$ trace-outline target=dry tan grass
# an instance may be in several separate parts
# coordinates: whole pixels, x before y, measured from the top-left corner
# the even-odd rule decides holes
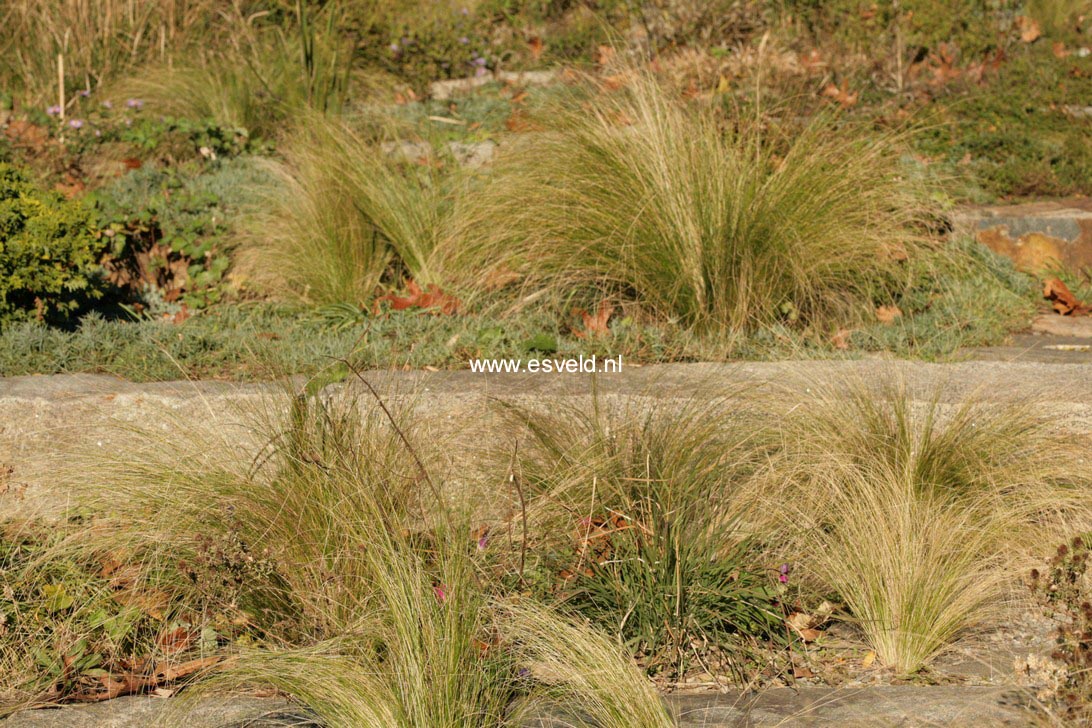
[[[1090,524],[1092,488],[1079,444],[1057,433],[1026,403],[973,401],[944,405],[941,390],[915,396],[895,380],[875,386],[860,382],[813,387],[784,423],[784,449],[771,461],[767,475],[759,480],[761,513],[770,514],[790,543],[803,578],[814,577],[821,588],[837,593],[881,660],[901,674],[916,672],[968,631],[988,625],[1001,614],[1027,566],[1041,557],[1041,549]]]

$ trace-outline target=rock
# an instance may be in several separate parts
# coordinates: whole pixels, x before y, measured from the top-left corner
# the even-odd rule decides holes
[[[1092,316],[1083,315],[1079,316],[1063,316],[1051,313],[1038,316],[1032,323],[1032,328],[1034,332],[1056,336],[1067,337],[1092,340]]]
[[[1092,198],[1072,198],[1055,202],[1041,202],[1017,205],[963,208],[954,213],[951,218],[954,233],[970,235],[997,253],[1010,257],[1022,271],[1039,274],[1059,264],[1075,269],[1092,266]]]
[[[1078,119],[1087,118],[1092,118],[1092,106],[1065,105],[1061,107],[1061,109],[1065,115]]]
[[[844,728],[871,728],[878,726],[973,728],[980,726],[1024,726],[1033,724],[1034,715],[1022,706],[1029,702],[1029,696],[1017,688],[950,686],[872,686],[841,689],[803,686],[795,688],[773,688],[751,694],[733,690],[723,693],[710,692],[668,695],[666,701],[680,728],[750,728],[784,726],[824,726]],[[527,728],[560,728],[574,725],[573,716],[558,708],[523,722]]]
[[[391,157],[401,158],[407,161],[415,162],[428,159],[433,155],[432,146],[425,142],[402,141],[394,142],[383,142],[379,148],[386,154]]]
[[[163,724],[169,709],[181,707],[179,700],[140,696],[128,696],[105,702],[21,711],[3,721],[5,728],[142,728]],[[237,696],[201,698],[193,704],[190,712],[184,714],[186,724],[194,728],[234,728],[244,726],[255,728],[271,728],[275,726],[318,726],[307,716],[305,711],[283,699]]]
[[[548,85],[557,81],[557,74],[554,70],[524,71],[523,72],[499,71],[493,74],[432,82],[429,87],[429,95],[435,100],[447,100],[460,93],[466,93],[494,81],[517,85]]]
[[[479,142],[449,142],[448,147],[455,160],[462,166],[470,168],[478,168],[492,161],[497,147],[496,143],[490,140]]]
[[[470,168],[478,168],[488,163],[493,159],[497,144],[489,139],[481,142],[448,142],[447,147],[452,156],[459,165]],[[432,146],[425,142],[402,141],[398,142],[386,142],[381,145],[381,150],[389,156],[412,162],[426,162],[435,155]]]
[[[1020,704],[1016,691],[990,687],[940,686],[871,686],[862,688],[842,689],[819,687],[773,688],[751,695],[740,693],[672,696],[669,703],[677,714],[679,728],[716,728],[732,726],[838,726],[848,728],[862,728],[876,726],[981,726],[1028,725],[1031,717],[1027,711],[1013,704]]]

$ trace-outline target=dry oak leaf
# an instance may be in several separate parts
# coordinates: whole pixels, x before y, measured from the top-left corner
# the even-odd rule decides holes
[[[814,627],[819,621],[815,616],[800,612],[793,612],[786,618],[786,622],[789,627],[799,635],[804,642],[813,642],[819,638],[822,633]]]
[[[610,333],[608,322],[614,311],[614,305],[608,301],[604,300],[598,305],[597,312],[593,315],[582,309],[578,309],[576,313],[582,317],[583,329],[574,331],[574,335],[579,338],[592,338]]]
[[[532,120],[529,114],[523,108],[516,108],[511,114],[505,122],[506,129],[510,132],[518,132],[541,131],[543,127]]]
[[[888,306],[881,306],[877,307],[875,312],[877,320],[881,323],[886,324],[890,324],[896,319],[902,316],[902,311],[896,305],[892,305]]]
[[[832,83],[828,83],[821,94],[832,99],[838,103],[845,109],[857,104],[859,93],[848,93],[848,81],[844,80],[840,87]]]
[[[1021,15],[1016,18],[1016,25],[1020,33],[1020,40],[1025,43],[1031,43],[1041,37],[1042,33],[1039,23],[1034,19],[1028,16]]]
[[[445,315],[450,315],[458,312],[461,302],[456,298],[443,292],[438,286],[430,285],[424,291],[412,278],[406,281],[407,296],[397,296],[393,294],[386,294],[377,298],[375,302],[376,312],[378,312],[378,304],[383,301],[389,301],[393,310],[397,311],[412,308],[429,309]]]
[[[1064,42],[1060,41],[1057,41],[1052,44],[1052,51],[1054,56],[1060,59],[1068,57],[1070,55],[1070,51],[1066,47]]]
[[[831,343],[836,349],[843,350],[847,350],[849,347],[849,339],[852,333],[852,330],[843,328],[835,332],[831,338]]]
[[[539,60],[544,50],[544,44],[542,39],[537,36],[533,36],[528,42],[529,49],[533,60]]]
[[[1052,302],[1052,307],[1055,312],[1061,315],[1079,315],[1088,311],[1089,307],[1078,299],[1059,278],[1049,278],[1044,283],[1043,297]]]

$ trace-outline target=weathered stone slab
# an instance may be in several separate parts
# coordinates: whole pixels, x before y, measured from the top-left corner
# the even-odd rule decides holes
[[[478,168],[492,161],[497,148],[496,142],[488,140],[477,142],[448,142],[447,149],[458,164],[470,168]],[[423,162],[431,159],[436,152],[429,143],[421,141],[408,141],[386,142],[381,145],[381,150],[390,157],[412,162]]]
[[[1059,264],[1076,269],[1092,265],[1092,198],[1071,198],[1065,200],[1004,206],[992,206],[964,208],[954,213],[951,218],[955,233],[970,235],[996,252],[1011,258],[1021,270],[1037,274]]]
[[[486,74],[464,78],[438,81],[431,83],[429,87],[429,95],[435,100],[447,100],[460,93],[466,93],[494,81],[523,86],[534,85],[548,85],[557,81],[557,72],[550,70],[520,72],[506,71],[499,71],[494,74]]]
[[[1035,318],[1032,323],[1032,331],[1059,337],[1067,337],[1092,340],[1092,316],[1083,315],[1079,316],[1062,316],[1054,314],[1044,314]]]
[[[173,699],[139,696],[128,696],[105,702],[21,711],[2,721],[4,728],[146,728],[164,724]],[[208,697],[194,703],[185,723],[192,728],[239,728],[246,726],[253,728],[272,728],[276,726],[302,726],[307,724],[300,721],[304,716],[300,708],[282,699],[240,696],[236,697]]]
[[[681,728],[756,728],[768,726],[836,726],[855,728],[931,726],[936,727],[1021,726],[1031,724],[1034,717],[1024,706],[1029,700],[1019,689],[955,686],[880,686],[855,688],[775,688],[753,694],[731,691],[724,693],[677,694],[665,698]],[[147,697],[129,697],[98,704],[19,712],[2,723],[7,728],[133,728],[163,724],[170,701]],[[306,710],[278,699],[240,698],[203,698],[185,718],[189,728],[272,728],[276,726],[317,726]],[[525,722],[526,728],[563,728],[574,724],[561,710]]]

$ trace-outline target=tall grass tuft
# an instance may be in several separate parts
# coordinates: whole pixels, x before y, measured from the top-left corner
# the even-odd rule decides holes
[[[281,25],[263,21],[264,10],[246,16],[238,5],[221,11],[220,23],[230,30],[221,41],[168,64],[149,65],[111,87],[114,96],[143,98],[157,113],[193,119],[210,119],[226,127],[244,129],[252,136],[268,139],[278,137],[292,118],[301,111],[340,112],[347,99],[352,73],[352,49],[342,30],[343,6],[337,2],[315,11],[299,0]]]
[[[58,96],[58,53],[64,56],[65,82],[71,98],[75,89],[100,86],[137,65],[150,62],[166,64],[198,44],[210,44],[218,38],[218,3],[202,0],[149,0],[142,2],[127,0],[13,0],[0,9],[0,54],[6,61],[0,65],[0,85],[22,97],[26,104],[56,103]]]
[[[725,335],[776,322],[802,322],[821,328],[837,317],[870,315],[876,302],[885,302],[905,284],[900,261],[918,246],[919,224],[929,207],[920,184],[906,177],[900,167],[898,138],[890,136],[860,136],[826,116],[812,121],[797,136],[733,118],[727,130],[708,107],[685,106],[667,95],[653,76],[632,72],[621,92],[600,95],[593,107],[576,103],[557,111],[557,128],[516,146],[498,164],[487,190],[469,200],[459,220],[468,253],[524,274],[528,288],[566,294],[585,285],[636,299],[654,312],[700,330]]]
[[[155,544],[167,564],[190,557],[199,539],[231,538],[269,568],[245,580],[237,601],[260,635],[260,646],[233,653],[217,674],[191,687],[192,695],[254,684],[272,685],[298,697],[329,726],[386,725],[413,727],[508,725],[509,704],[521,693],[540,703],[538,684],[519,675],[524,657],[501,632],[512,625],[515,635],[525,632],[495,591],[465,519],[448,502],[422,464],[432,461],[410,446],[415,430],[370,400],[306,393],[293,397],[282,411],[271,412],[254,436],[226,435],[221,443],[180,446],[165,461],[161,455],[131,457],[109,469],[110,495],[86,502],[120,520],[122,537]],[[580,666],[610,676],[572,690],[573,695],[630,704],[628,715],[655,716],[620,725],[666,726],[666,711],[635,669],[612,653],[598,652],[600,662]],[[602,639],[575,625],[568,634],[594,647]],[[187,703],[180,703],[175,723],[185,724]],[[539,615],[535,608],[528,607],[518,615]]]
[[[879,658],[902,675],[922,669],[956,639],[985,624],[1003,609],[1006,597],[1040,547],[1088,521],[1089,479],[1080,466],[1078,449],[1048,428],[1037,414],[1020,403],[1004,402],[943,404],[941,390],[919,400],[898,383],[874,386],[859,383],[820,390],[787,418],[784,448],[771,462],[769,477],[762,483],[765,511],[780,518],[804,571],[813,574],[823,588],[837,593]]]
[[[758,550],[744,527],[743,496],[763,450],[763,432],[739,411],[739,401],[714,396],[705,401],[654,403],[640,399],[613,407],[596,397],[590,407],[561,406],[548,414],[507,406],[509,412],[528,435],[518,443],[514,475],[525,493],[526,511],[538,554],[553,558],[533,567],[559,569],[567,575],[563,588],[566,606],[602,625],[653,671],[677,676],[704,657],[694,646],[711,643],[735,652],[733,670],[744,673],[746,652],[752,640],[776,638],[784,632],[770,574],[763,573]]]
[[[284,186],[270,194],[268,209],[256,220],[250,256],[257,278],[300,300],[319,304],[348,303],[363,305],[372,300],[381,281],[397,283],[402,276],[411,277],[421,284],[438,283],[435,254],[448,226],[458,175],[392,157],[376,140],[341,121],[308,117],[285,151],[286,163],[276,167]]]

